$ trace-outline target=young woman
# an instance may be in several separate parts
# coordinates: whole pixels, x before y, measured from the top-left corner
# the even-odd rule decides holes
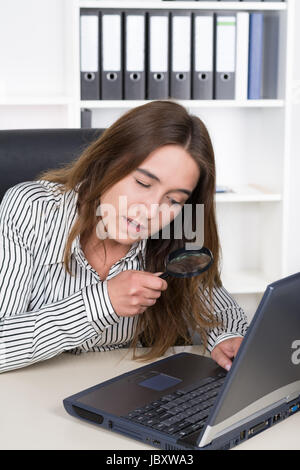
[[[150,102],[127,112],[112,125],[75,160],[65,167],[44,173],[35,180],[17,184],[7,191],[0,206],[0,371],[7,371],[50,358],[62,352],[105,351],[126,346],[133,348],[133,358],[154,359],[164,354],[168,347],[177,344],[191,344],[191,338],[198,337],[217,363],[228,370],[247,329],[247,322],[244,312],[223,286],[220,277],[220,249],[215,212],[215,162],[213,148],[207,129],[200,119],[172,100]],[[188,240],[184,233],[181,239],[174,236],[174,220],[189,204],[193,211],[192,228],[195,234],[197,204],[204,204],[204,245],[211,250],[215,261],[206,272],[192,278],[158,277],[165,269],[165,259],[171,251],[183,247]],[[129,218],[131,207],[142,207],[138,215]],[[169,224],[170,238],[159,236]],[[105,207],[112,207],[114,211],[103,213]],[[126,211],[120,202],[125,199]]]

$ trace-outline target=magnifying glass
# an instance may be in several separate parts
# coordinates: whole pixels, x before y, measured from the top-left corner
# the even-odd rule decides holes
[[[206,271],[212,265],[213,261],[213,256],[210,250],[205,247],[200,248],[202,249],[188,250],[181,248],[173,251],[168,255],[166,265],[166,271],[158,277],[165,279],[169,276],[180,278],[184,278],[191,277],[198,275]]]

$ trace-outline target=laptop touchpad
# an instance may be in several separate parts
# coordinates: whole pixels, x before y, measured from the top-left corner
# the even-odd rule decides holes
[[[138,385],[140,385],[147,388],[158,391],[162,391],[179,383],[183,380],[161,373],[157,375],[156,375],[138,383]]]

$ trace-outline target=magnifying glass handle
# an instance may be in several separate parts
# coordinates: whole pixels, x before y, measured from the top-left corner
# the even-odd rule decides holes
[[[166,279],[168,277],[168,273],[166,272],[164,272],[164,273],[157,277],[161,277],[162,279]]]

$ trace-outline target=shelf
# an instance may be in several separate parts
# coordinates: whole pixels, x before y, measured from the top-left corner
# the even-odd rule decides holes
[[[171,9],[173,10],[177,9],[212,10],[264,10],[279,11],[286,10],[287,7],[285,2],[261,2],[228,2],[206,1],[201,2],[191,1],[173,2],[175,1],[128,1],[125,6],[123,1],[117,0],[104,1],[98,0],[88,1],[80,0],[79,5],[80,8],[115,8],[126,9],[130,8],[139,9]]]
[[[242,202],[276,202],[282,200],[282,195],[278,193],[272,193],[257,185],[228,185],[234,192],[222,193],[216,193],[216,203]]]
[[[0,106],[44,106],[44,105],[48,106],[67,105],[72,103],[73,99],[65,96],[55,96],[51,97],[43,96],[39,97],[29,96],[13,96],[11,97],[0,97]]]
[[[177,102],[189,108],[237,108],[241,107],[252,108],[276,108],[284,107],[284,100],[250,100],[246,101],[226,100],[179,100],[173,99]],[[67,105],[73,102],[72,98],[62,96],[46,97],[14,96],[16,97],[0,98],[0,106],[38,106],[49,105],[53,106],[60,105]],[[81,108],[99,109],[118,108],[133,108],[150,102],[154,100],[82,100],[78,103]]]
[[[251,100],[246,101],[230,100],[181,100],[173,99],[178,103],[190,108],[237,108],[241,107],[250,108],[271,108],[284,107],[285,104],[285,100]],[[150,102],[154,100],[80,100],[80,107],[93,109],[112,108],[133,108]]]
[[[226,273],[225,272],[221,273],[221,278],[225,288],[232,294],[259,294],[264,292],[268,284],[269,284],[278,279],[271,279],[266,277],[261,271],[257,270],[242,270],[244,271],[239,271],[232,274]]]

